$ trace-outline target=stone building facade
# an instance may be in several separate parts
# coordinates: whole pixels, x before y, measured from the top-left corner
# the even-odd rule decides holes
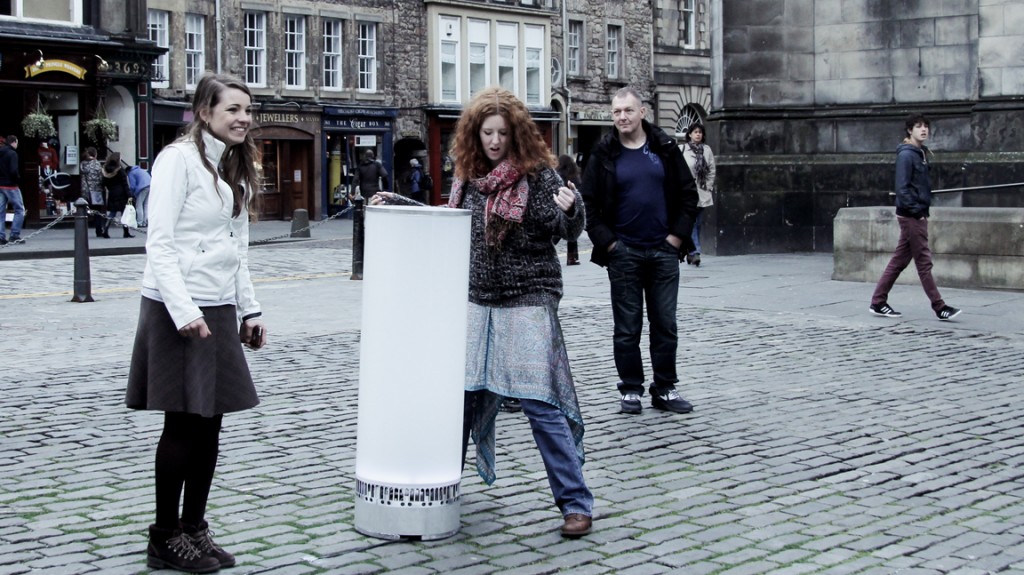
[[[86,147],[95,146],[103,158],[109,150],[119,152],[126,163],[146,165],[151,156],[149,62],[162,51],[149,41],[140,15],[145,14],[145,0],[96,1],[72,0],[65,2],[0,2],[0,110],[0,136],[14,135],[19,138],[19,169],[22,176],[21,188],[26,208],[26,220],[30,225],[54,220],[80,193],[79,163]],[[49,117],[56,133],[52,136],[28,135],[21,129],[24,116],[39,110]],[[103,117],[116,123],[115,138],[91,139],[86,123]],[[42,176],[56,173],[69,175],[66,188]]]
[[[553,108],[561,110],[565,119],[562,129],[565,144],[562,150],[575,155],[584,165],[593,145],[612,128],[610,105],[613,92],[624,86],[634,86],[646,99],[649,107],[653,106],[654,97],[653,58],[653,2],[623,2],[616,0],[593,1],[589,0],[565,0],[565,13],[562,21],[554,25],[553,50],[561,59],[562,87],[555,90]]]
[[[709,0],[655,0],[654,5],[654,19],[653,68],[655,115],[652,120],[670,134],[683,134],[694,122],[703,122],[711,109],[711,44]]]
[[[892,205],[894,150],[903,137],[903,120],[911,112],[921,112],[932,118],[933,187],[939,190],[1024,182],[1024,31],[1024,4],[1008,0],[937,2],[853,2],[838,0],[714,0],[712,7],[712,103],[707,135],[716,150],[719,169],[715,214],[718,254],[784,251],[832,251],[832,218],[844,206]],[[1019,188],[939,194],[937,202],[958,202],[962,205],[1023,205]]]

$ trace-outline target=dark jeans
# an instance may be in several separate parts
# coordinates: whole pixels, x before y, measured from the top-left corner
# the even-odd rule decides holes
[[[621,393],[643,393],[645,380],[640,346],[645,302],[650,326],[650,354],[653,371],[653,386],[663,391],[672,389],[678,380],[676,372],[677,331],[676,313],[679,284],[679,253],[667,242],[656,248],[639,249],[627,246],[620,240],[609,254],[608,273],[611,289],[611,298],[614,322],[613,355],[620,382],[618,386]]]
[[[932,309],[937,312],[945,306],[931,272],[932,268],[932,255],[929,247],[927,218],[916,219],[908,217],[898,216],[897,218],[900,228],[900,236],[894,253],[877,284],[871,300],[872,305],[886,304],[889,293],[899,276],[909,264],[912,259],[915,263],[922,286],[931,303]]]

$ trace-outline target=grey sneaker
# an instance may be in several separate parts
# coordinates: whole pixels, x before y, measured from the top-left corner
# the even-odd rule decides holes
[[[869,308],[869,312],[875,315],[884,317],[897,318],[903,316],[886,303],[878,305],[872,304]]]
[[[642,411],[642,405],[640,399],[640,395],[636,393],[624,393],[620,403],[620,409],[622,413],[633,414],[640,414]]]
[[[936,312],[936,314],[939,320],[946,321],[952,320],[960,314],[962,310],[948,305],[943,307],[943,308]]]

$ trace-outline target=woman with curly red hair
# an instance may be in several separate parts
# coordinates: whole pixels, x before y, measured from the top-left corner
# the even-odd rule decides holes
[[[495,480],[495,424],[501,397],[519,398],[543,460],[555,502],[564,517],[561,534],[572,539],[590,533],[593,499],[582,474],[584,429],[557,312],[562,293],[561,267],[552,238],[576,239],[585,225],[581,199],[573,184],[565,184],[553,168],[555,160],[524,104],[504,88],[489,88],[479,91],[464,110],[456,126],[450,153],[455,162],[455,177],[448,206],[472,211],[472,228],[469,288],[469,311],[463,447],[465,453],[470,435],[476,444],[476,469],[488,485]],[[395,194],[379,193],[370,203],[413,203]]]

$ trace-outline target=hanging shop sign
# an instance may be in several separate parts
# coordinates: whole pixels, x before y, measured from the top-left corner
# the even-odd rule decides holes
[[[64,60],[58,60],[45,60],[40,63],[33,64],[25,67],[26,78],[34,77],[42,73],[53,72],[65,73],[82,80],[87,72],[86,69],[71,62]]]

